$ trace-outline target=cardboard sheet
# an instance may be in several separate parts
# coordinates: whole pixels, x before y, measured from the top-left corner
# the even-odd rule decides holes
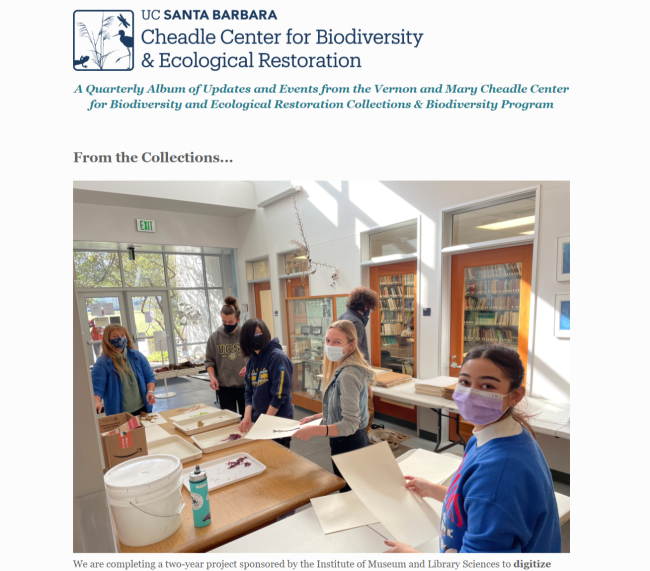
[[[435,512],[430,504],[413,492],[406,489],[403,474],[387,443],[385,442],[344,454],[336,455],[332,458],[346,480],[357,496],[396,539],[411,545],[419,545],[439,534],[439,514]]]
[[[372,524],[379,523],[377,518],[370,512],[353,491],[340,494],[334,494],[322,497],[311,499],[311,503],[314,509],[324,533],[328,534]]]
[[[253,428],[244,436],[249,440],[260,440],[284,438],[290,436],[300,428],[300,421],[291,419],[284,418],[262,414],[253,425]],[[302,426],[321,425],[322,419],[317,419]],[[274,432],[274,430],[279,431],[281,432]]]

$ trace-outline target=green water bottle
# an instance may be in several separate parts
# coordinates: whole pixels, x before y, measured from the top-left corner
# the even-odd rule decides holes
[[[208,494],[208,484],[206,472],[197,465],[194,472],[191,472],[189,477],[190,481],[190,488],[192,503],[194,523],[195,527],[205,527],[211,523],[211,515]]]

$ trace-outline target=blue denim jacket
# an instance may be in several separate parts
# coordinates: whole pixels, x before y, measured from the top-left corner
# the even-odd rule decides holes
[[[123,394],[122,383],[118,372],[112,360],[104,355],[100,355],[91,371],[94,394],[104,399],[105,415],[109,416],[123,412],[130,412],[123,410]],[[147,359],[143,354],[136,350],[132,350],[127,347],[125,351],[137,379],[141,395],[146,407],[147,412],[151,412],[153,407],[147,403],[146,398],[147,391],[146,384],[156,382],[155,376]]]
[[[369,419],[368,404],[368,384],[371,374],[356,364],[351,364],[337,369],[326,389],[323,398],[323,414],[324,424],[331,425],[336,425],[340,436],[350,436],[362,428],[366,427]]]

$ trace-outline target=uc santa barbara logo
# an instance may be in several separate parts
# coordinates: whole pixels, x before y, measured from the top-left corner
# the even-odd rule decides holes
[[[76,71],[129,71],[134,69],[134,13],[130,10],[78,10],[73,13],[73,66]]]

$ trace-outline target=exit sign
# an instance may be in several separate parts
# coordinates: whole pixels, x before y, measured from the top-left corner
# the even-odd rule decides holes
[[[155,232],[155,221],[151,220],[145,220],[137,219],[136,224],[137,230],[141,232]]]

